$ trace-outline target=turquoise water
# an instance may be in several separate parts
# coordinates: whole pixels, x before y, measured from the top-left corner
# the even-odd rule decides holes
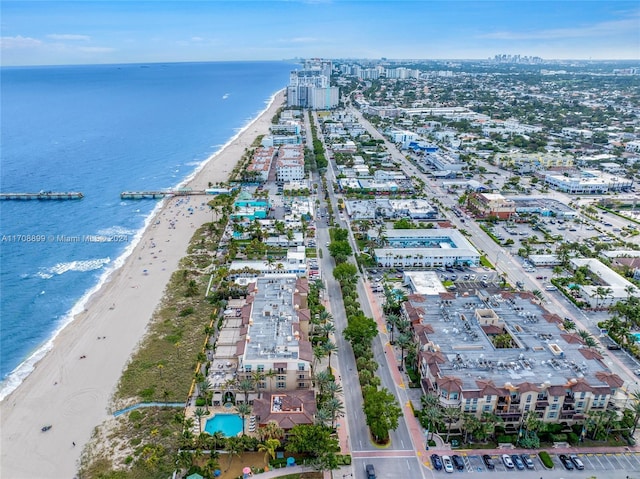
[[[232,437],[242,432],[242,418],[237,414],[216,414],[214,417],[207,419],[204,431],[212,435],[218,431],[222,432],[226,437]]]
[[[636,342],[640,342],[640,333],[633,333],[632,335],[635,337],[636,341]]]

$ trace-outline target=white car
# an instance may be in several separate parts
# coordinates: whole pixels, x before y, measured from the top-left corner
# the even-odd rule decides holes
[[[453,473],[454,471],[454,467],[452,461],[450,457],[445,455],[446,456],[442,456],[442,460],[444,469],[447,473]]]
[[[508,469],[512,469],[514,468],[514,464],[511,457],[507,454],[503,454],[501,457],[502,461],[504,464]]]

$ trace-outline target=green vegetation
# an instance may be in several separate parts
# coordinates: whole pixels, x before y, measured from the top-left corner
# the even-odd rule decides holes
[[[553,469],[554,467],[553,461],[552,461],[550,456],[549,455],[546,451],[540,451],[538,455],[540,459],[544,466],[548,469]]]

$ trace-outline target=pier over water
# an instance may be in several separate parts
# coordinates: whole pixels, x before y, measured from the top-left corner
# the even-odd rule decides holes
[[[205,190],[194,190],[187,188],[183,188],[185,189],[146,191],[125,191],[121,193],[121,199],[153,199],[162,198],[166,196],[179,196],[202,195],[207,194]]]
[[[63,192],[43,191],[35,193],[29,193],[25,192],[21,193],[0,193],[0,200],[68,200],[81,199],[85,196],[80,192]]]

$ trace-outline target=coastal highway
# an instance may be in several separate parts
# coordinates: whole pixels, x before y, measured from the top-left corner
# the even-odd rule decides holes
[[[422,448],[422,444],[414,445],[404,418],[400,418],[399,427],[395,430],[390,432],[391,444],[390,448],[382,450],[372,444],[362,406],[362,395],[355,360],[351,346],[343,337],[342,333],[347,323],[340,287],[332,274],[335,264],[325,245],[330,239],[327,218],[318,218],[316,231],[317,243],[323,254],[320,263],[325,288],[325,296],[336,327],[335,341],[338,348],[336,362],[332,364],[343,384],[345,408],[349,442],[353,457],[354,469],[358,475],[364,470],[364,465],[370,463],[375,465],[378,478],[397,478],[401,470],[401,477],[409,477],[413,479],[428,477],[429,471],[423,467],[415,453],[416,449]],[[401,405],[407,401],[406,394],[401,394],[392,377],[382,341],[383,336],[380,335],[374,339],[373,346],[374,357],[380,366],[377,373],[381,380],[381,385],[393,393]],[[330,159],[326,175],[329,199],[334,210],[337,214],[337,197],[332,188],[335,177],[333,163]],[[363,312],[369,317],[374,316],[366,293],[364,279],[360,277],[357,288]],[[340,227],[350,229],[348,221],[336,214],[336,221]],[[324,192],[318,188],[318,199],[324,204]],[[353,250],[357,251],[352,234],[349,235]],[[328,159],[331,156],[325,145]]]

